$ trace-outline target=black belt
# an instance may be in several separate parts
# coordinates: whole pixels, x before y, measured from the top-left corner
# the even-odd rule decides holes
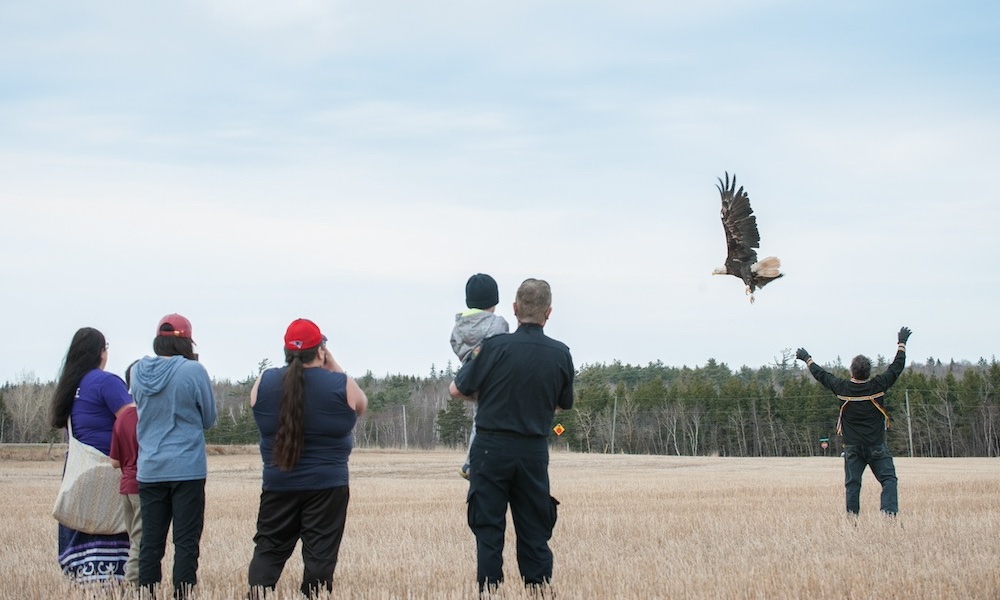
[[[544,436],[524,434],[505,430],[499,430],[477,427],[476,430],[476,435],[481,435],[506,437],[530,439],[539,439],[544,438]]]

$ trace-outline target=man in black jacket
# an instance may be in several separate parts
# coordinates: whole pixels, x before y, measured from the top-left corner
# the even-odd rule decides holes
[[[477,355],[462,366],[450,387],[451,396],[470,400],[478,393],[478,407],[475,419],[477,432],[470,450],[470,486],[468,496],[468,523],[477,540],[477,578],[481,591],[491,592],[503,581],[502,559],[507,506],[511,509],[517,540],[517,560],[522,579],[528,588],[542,588],[552,580],[553,558],[548,544],[557,518],[557,501],[550,495],[548,437],[556,409],[571,409],[573,402],[574,369],[568,346],[543,334],[543,328],[551,312],[551,291],[547,282],[528,278],[519,287],[514,305],[518,326],[514,333],[493,336],[483,342]]]
[[[851,364],[851,380],[846,380],[836,377],[816,364],[804,348],[798,348],[796,358],[805,362],[814,378],[842,401],[837,433],[843,436],[845,465],[846,508],[849,513],[858,514],[860,510],[860,494],[862,478],[865,468],[869,466],[882,487],[880,506],[882,513],[894,515],[898,512],[897,481],[893,460],[886,443],[886,433],[890,424],[885,401],[886,392],[895,382],[905,367],[905,345],[912,332],[908,327],[902,327],[898,334],[897,352],[894,360],[883,373],[871,378],[871,360],[862,355],[855,356]]]

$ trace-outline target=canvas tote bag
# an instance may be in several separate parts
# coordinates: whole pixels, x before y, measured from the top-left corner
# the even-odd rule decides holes
[[[113,534],[126,531],[123,503],[120,496],[120,471],[112,466],[110,458],[97,449],[80,441],[73,436],[71,424],[68,420],[69,446],[68,455],[64,474],[53,509],[53,516],[66,527],[89,534]]]

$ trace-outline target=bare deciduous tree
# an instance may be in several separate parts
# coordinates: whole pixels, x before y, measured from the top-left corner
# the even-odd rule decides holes
[[[4,393],[4,400],[9,416],[8,435],[5,441],[17,443],[39,443],[52,439],[54,432],[49,425],[48,418],[50,403],[54,388],[54,382],[43,384],[33,372],[26,371],[19,374],[18,381]]]

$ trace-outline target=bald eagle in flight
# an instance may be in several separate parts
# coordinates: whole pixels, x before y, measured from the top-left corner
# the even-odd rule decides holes
[[[726,171],[724,181],[720,178],[718,188],[721,195],[721,217],[727,244],[727,257],[724,265],[715,269],[712,275],[729,274],[738,277],[745,283],[750,302],[754,302],[754,291],[783,276],[780,272],[780,260],[773,256],[757,261],[757,255],[754,249],[759,247],[760,238],[755,217],[749,203],[748,195],[741,186],[737,191],[735,173],[731,181]]]

